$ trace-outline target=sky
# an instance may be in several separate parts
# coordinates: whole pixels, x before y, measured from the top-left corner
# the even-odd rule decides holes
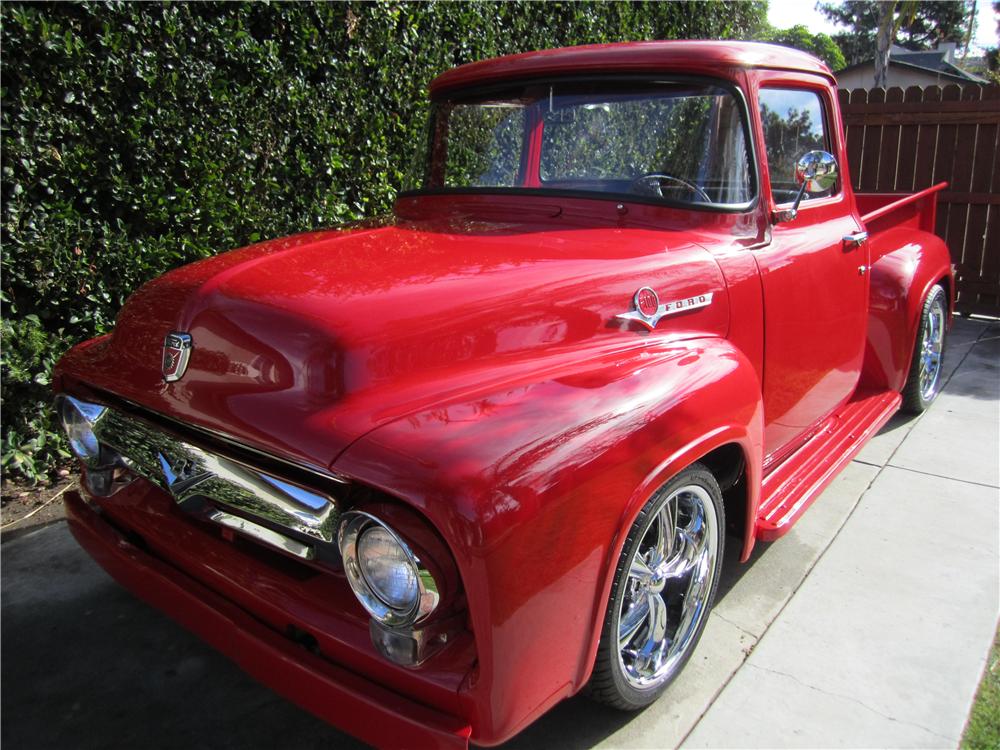
[[[800,24],[805,26],[814,33],[822,32],[832,34],[845,28],[835,26],[821,13],[815,9],[815,0],[769,0],[768,21],[777,28],[787,28]],[[981,53],[981,47],[1000,46],[997,36],[997,20],[990,0],[979,0],[977,4],[977,28],[970,53]]]

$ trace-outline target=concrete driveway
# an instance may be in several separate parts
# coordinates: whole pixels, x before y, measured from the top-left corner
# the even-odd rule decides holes
[[[933,407],[919,419],[896,417],[837,479],[788,535],[771,545],[759,544],[749,565],[726,564],[719,601],[696,654],[667,696],[640,714],[624,715],[579,698],[568,700],[509,743],[504,748],[605,747],[956,747],[997,625],[1000,486],[1000,325],[958,319],[946,355],[947,386]],[[6,748],[354,748],[362,745],[274,695],[165,617],[125,593],[76,546],[62,522],[2,544],[2,741]]]

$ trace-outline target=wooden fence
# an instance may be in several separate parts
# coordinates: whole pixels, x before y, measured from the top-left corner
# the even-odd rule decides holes
[[[851,175],[855,190],[862,192],[912,192],[946,180],[950,186],[938,195],[937,234],[946,239],[958,270],[958,311],[1000,316],[1000,86],[941,86],[839,91],[844,121]]]

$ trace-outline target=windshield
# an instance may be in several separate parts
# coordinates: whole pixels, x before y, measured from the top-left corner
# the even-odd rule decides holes
[[[406,190],[494,191],[512,189],[552,190],[602,194],[608,197],[633,197],[660,202],[729,207],[746,206],[753,198],[754,190],[741,107],[731,93],[717,86],[666,83],[596,87],[592,83],[525,86],[481,98],[444,101],[433,104],[427,150],[418,156]]]

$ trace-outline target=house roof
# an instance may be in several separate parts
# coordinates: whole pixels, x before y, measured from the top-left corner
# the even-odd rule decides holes
[[[924,68],[933,69],[941,73],[956,75],[972,81],[985,83],[984,80],[962,69],[946,59],[948,52],[941,50],[933,51],[907,52],[892,54],[890,59]]]
[[[968,72],[949,62],[945,58],[948,52],[934,50],[917,52],[891,52],[889,62],[890,67],[912,70],[916,70],[956,83],[975,83],[986,84],[985,80]],[[874,66],[874,59],[868,59],[837,71],[837,75],[850,71],[856,70],[869,65]]]

